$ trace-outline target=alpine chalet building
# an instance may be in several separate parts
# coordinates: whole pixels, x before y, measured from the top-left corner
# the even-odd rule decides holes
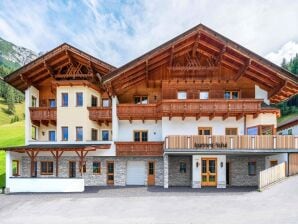
[[[173,186],[188,186],[194,188],[212,187],[223,188],[230,186],[257,186],[259,172],[285,162],[288,175],[298,173],[298,135],[276,135],[277,119],[280,115],[280,111],[271,105],[285,100],[298,93],[297,77],[292,74],[205,26],[201,24],[193,28],[119,68],[114,67],[67,44],[63,44],[4,78],[6,82],[25,93],[25,146],[6,148],[6,186],[8,192],[66,192],[83,191],[85,186],[124,186],[129,185],[162,186],[166,188]]]

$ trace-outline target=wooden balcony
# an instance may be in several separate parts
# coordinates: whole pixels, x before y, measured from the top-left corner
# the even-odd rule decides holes
[[[117,107],[117,115],[120,120],[146,120],[154,120],[161,119],[160,115],[161,114],[157,112],[158,108],[156,104],[119,104]]]
[[[116,142],[116,155],[119,156],[162,156],[163,154],[163,142]]]
[[[172,150],[184,150],[193,149],[204,150],[225,149],[246,150],[244,149],[255,150],[275,150],[298,149],[298,136],[287,135],[255,135],[257,136],[249,135],[243,135],[237,136],[233,135],[219,136],[203,136],[170,136],[166,137],[165,144],[165,149]]]
[[[149,104],[145,105],[139,104],[122,104],[118,105],[117,110],[117,114],[120,120],[159,120],[163,117],[169,117],[170,119],[173,117],[195,117],[198,119],[202,116],[208,116],[211,121],[215,116],[223,117],[224,120],[230,117],[236,117],[237,120],[242,118],[245,114],[246,115],[250,114],[256,117],[261,113],[274,113],[279,114],[279,109],[271,108],[262,108],[261,104],[264,100],[252,99],[241,99],[233,100],[217,99],[213,99],[203,100],[197,99],[179,100],[176,99],[172,100],[163,100],[156,104]]]
[[[52,107],[33,107],[29,108],[30,112],[30,116],[32,123],[38,126],[40,126],[40,122],[41,123],[44,125],[48,126],[49,123],[56,125],[57,115],[57,109]]]
[[[88,107],[89,113],[89,118],[90,120],[98,122],[99,124],[106,123],[108,126],[108,123],[112,121],[112,109],[109,107]]]

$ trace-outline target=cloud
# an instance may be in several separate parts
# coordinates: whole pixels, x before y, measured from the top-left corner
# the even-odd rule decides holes
[[[278,51],[269,53],[266,57],[268,59],[274,63],[278,65],[282,65],[281,64],[284,57],[288,63],[290,60],[290,59],[294,58],[297,53],[298,55],[298,42],[290,41],[282,46]]]
[[[56,1],[52,0],[44,1],[30,0],[22,1],[8,1],[2,0],[0,4],[0,36],[10,41],[37,51],[47,51],[63,42],[67,42],[107,62],[117,66],[125,63],[196,25],[202,23],[249,49],[263,56],[270,55],[286,43],[298,40],[298,1],[287,0],[281,1],[264,1],[254,0],[250,1],[224,0],[220,1],[212,0],[162,0],[140,0],[112,1],[96,0],[68,1]]]

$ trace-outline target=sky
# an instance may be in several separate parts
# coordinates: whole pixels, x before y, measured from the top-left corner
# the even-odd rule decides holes
[[[292,0],[252,0],[248,1],[238,0],[140,0],[127,0],[123,1],[109,0],[72,0],[68,1],[56,0],[0,0],[0,37],[16,44],[30,49],[36,52],[46,52],[61,44],[66,42],[102,60],[115,66],[120,66],[141,55],[196,25],[202,23],[238,43],[275,63],[280,65],[282,58],[291,59],[298,51],[298,0]]]

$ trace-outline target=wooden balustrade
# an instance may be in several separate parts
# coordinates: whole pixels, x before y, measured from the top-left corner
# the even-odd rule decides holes
[[[242,118],[244,115],[249,114],[257,116],[260,112],[269,112],[279,114],[279,109],[269,108],[261,108],[262,100],[254,99],[240,99],[234,100],[216,99],[212,99],[204,100],[196,99],[180,100],[175,99],[171,100],[163,100],[156,104],[119,104],[117,107],[117,114],[120,120],[160,120],[162,116],[167,117],[179,116],[180,117],[194,117],[198,118],[202,116],[209,116],[210,120],[216,116],[221,116],[225,119],[230,116],[234,116],[238,119]]]
[[[166,137],[165,144],[165,149],[180,149],[178,150],[197,149],[251,149],[255,150],[262,149],[267,149],[269,150],[274,149],[278,150],[287,149],[298,149],[298,136],[294,136],[270,135],[242,135],[238,136],[234,135],[216,136],[199,135],[197,136],[170,136]]]
[[[40,122],[44,124],[44,125],[48,125],[49,122],[55,125],[56,124],[57,116],[57,112],[56,108],[48,107],[33,107],[29,108],[30,112],[30,116],[31,120],[34,124],[39,126]]]
[[[163,142],[116,142],[116,155],[119,156],[162,156],[163,154]]]
[[[109,107],[88,107],[89,113],[89,119],[93,121],[95,121],[99,123],[107,123],[112,121],[112,109]]]

